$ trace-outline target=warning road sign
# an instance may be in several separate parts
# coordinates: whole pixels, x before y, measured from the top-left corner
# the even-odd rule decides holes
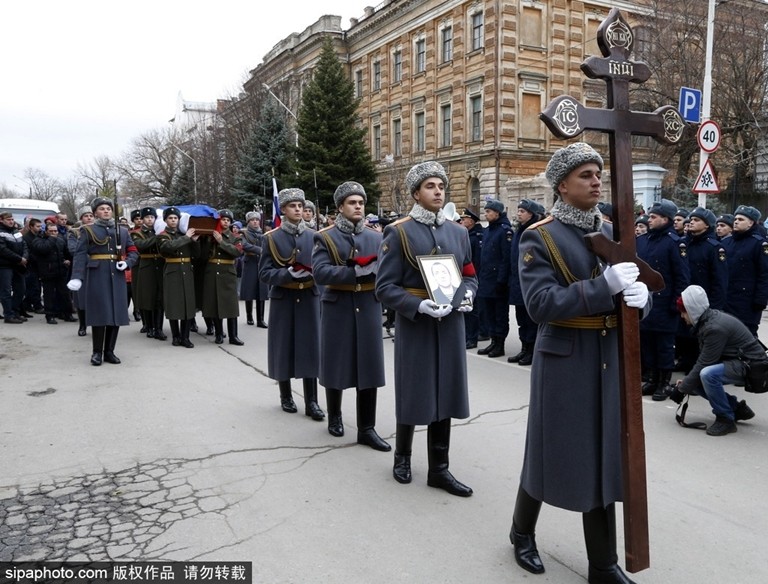
[[[693,192],[704,194],[720,193],[720,190],[717,184],[717,179],[711,162],[708,158],[699,175],[693,188]]]

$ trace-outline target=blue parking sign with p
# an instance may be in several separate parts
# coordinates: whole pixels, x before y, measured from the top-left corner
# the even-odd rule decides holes
[[[685,87],[681,87],[679,97],[679,111],[682,117],[686,122],[696,124],[701,122],[701,116],[702,94],[701,90]]]

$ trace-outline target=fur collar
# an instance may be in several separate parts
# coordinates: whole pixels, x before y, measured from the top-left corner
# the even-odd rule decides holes
[[[352,234],[356,235],[362,232],[365,227],[365,221],[361,220],[356,223],[353,223],[340,214],[338,214],[335,219],[335,224],[338,229],[342,232],[348,234]]]
[[[587,211],[580,210],[560,200],[556,201],[550,212],[552,216],[567,225],[571,225],[590,233],[600,231],[602,224],[602,218],[599,209],[595,207]]]
[[[305,221],[300,220],[298,224],[294,224],[291,222],[286,220],[281,222],[280,229],[292,235],[300,235],[307,229],[307,225]]]
[[[422,207],[417,203],[415,203],[409,214],[415,221],[430,226],[435,224],[439,226],[445,222],[446,218],[442,209],[439,209],[437,213],[430,212]]]
[[[99,219],[101,218],[94,220],[94,224],[104,227],[114,228],[115,227],[115,223],[114,219],[104,220],[106,219]]]

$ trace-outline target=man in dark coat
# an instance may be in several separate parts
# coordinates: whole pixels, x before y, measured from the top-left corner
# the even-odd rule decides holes
[[[164,312],[163,305],[163,275],[165,264],[165,260],[159,250],[157,235],[154,228],[157,215],[155,209],[147,207],[140,210],[141,227],[132,232],[132,237],[140,255],[139,268],[134,268],[133,273],[134,303],[142,313],[142,318],[145,324],[147,337],[163,341],[168,338],[163,331]]]
[[[26,227],[22,231],[24,240],[26,244],[29,253],[28,258],[27,271],[25,275],[25,298],[23,304],[23,309],[21,315],[27,317],[29,313],[44,313],[43,305],[41,300],[42,292],[41,282],[39,272],[37,265],[37,259],[33,251],[32,243],[37,239],[43,236],[42,221],[36,218],[29,218],[26,223]]]
[[[743,322],[756,337],[763,311],[768,303],[768,242],[759,230],[760,213],[755,207],[740,205],[734,213],[734,223],[733,240],[728,248],[729,286],[725,310]]]
[[[653,401],[664,401],[671,390],[669,383],[675,364],[675,338],[679,319],[676,307],[676,301],[683,289],[690,284],[690,276],[685,239],[681,237],[675,232],[673,222],[677,212],[677,206],[671,201],[662,198],[649,209],[649,232],[637,238],[637,255],[663,276],[665,285],[664,289],[653,293],[653,306],[649,315],[640,324],[641,355],[642,365],[649,379],[642,387],[643,395],[652,395]]]
[[[485,229],[480,222],[480,217],[470,210],[465,208],[461,218],[461,222],[468,231],[472,255],[472,261],[476,273],[480,273],[480,266],[483,238],[485,233]],[[473,310],[464,313],[466,336],[466,349],[476,348],[480,335],[487,336],[487,332],[486,327],[481,317],[481,306],[477,303]]]
[[[192,228],[188,228],[183,234],[179,228],[181,213],[177,207],[169,207],[163,210],[163,217],[166,227],[157,237],[158,252],[165,258],[162,289],[163,293],[163,305],[172,333],[172,345],[193,349],[194,345],[189,339],[191,326],[197,307],[194,268],[194,261],[201,254],[200,235]]]
[[[536,339],[538,325],[532,320],[525,306],[521,287],[518,267],[519,263],[519,248],[520,240],[524,231],[542,219],[545,213],[544,207],[539,203],[529,199],[522,199],[519,203],[517,209],[518,226],[515,232],[510,250],[509,293],[509,304],[514,306],[519,338],[521,342],[521,350],[518,354],[509,357],[506,361],[526,366],[531,365],[533,358],[533,351]]]
[[[412,479],[410,462],[415,425],[428,425],[427,435],[429,468],[427,484],[458,496],[469,497],[473,490],[455,479],[450,472],[448,455],[450,443],[451,418],[465,419],[469,416],[464,320],[462,312],[471,310],[471,305],[461,305],[466,300],[472,301],[476,293],[477,284],[467,229],[447,219],[442,210],[448,179],[444,169],[439,163],[431,161],[419,164],[410,169],[406,177],[406,185],[415,203],[408,216],[386,227],[379,255],[379,268],[376,281],[376,293],[382,303],[396,311],[395,363],[396,441],[393,476],[400,483],[410,483]],[[427,286],[421,274],[418,256],[453,255],[462,275],[462,281],[450,305],[439,305],[428,298]]]
[[[119,327],[129,325],[127,285],[124,272],[138,262],[138,253],[127,228],[116,225],[113,215],[113,200],[98,197],[90,204],[96,219],[93,224],[82,226],[73,262],[72,278],[67,285],[69,289],[77,291],[82,287],[85,292],[86,312],[86,324],[92,327],[93,352],[90,363],[95,366],[101,366],[102,360],[116,365],[121,362],[114,352]]]
[[[724,384],[735,384],[744,385],[747,372],[746,363],[766,364],[766,349],[739,320],[727,313],[711,308],[705,291],[701,286],[691,285],[683,291],[678,306],[684,320],[692,327],[700,345],[700,351],[696,363],[684,379],[678,381],[672,396],[675,401],[681,403],[684,394],[700,395],[708,400],[716,417],[715,422],[707,428],[707,435],[722,436],[737,431],[736,422],[754,418],[754,413],[745,401],[725,392]]]
[[[317,283],[322,286],[320,335],[320,357],[319,382],[325,387],[328,417],[328,431],[332,436],[343,437],[342,405],[343,389],[356,388],[357,408],[357,442],[380,451],[391,451],[391,446],[380,437],[375,429],[377,402],[377,389],[385,385],[383,346],[381,327],[381,305],[374,293],[378,251],[382,236],[378,231],[365,226],[364,212],[367,196],[362,185],[352,180],[340,184],[334,194],[334,203],[338,212],[334,225],[324,228],[314,236],[315,243],[312,258],[312,272]]]
[[[509,288],[508,290],[510,251],[514,234],[502,202],[492,198],[486,202],[485,213],[488,224],[484,237],[481,255],[481,267],[478,277],[478,303],[482,304],[482,311],[491,339],[491,344],[478,350],[478,354],[493,358],[505,355],[505,341],[509,331]]]
[[[27,320],[22,314],[25,291],[25,272],[28,261],[28,248],[17,228],[11,212],[2,212],[0,216],[0,301],[2,305],[5,323],[20,324]]]
[[[598,208],[603,162],[601,156],[586,143],[574,143],[554,153],[544,173],[555,191],[556,200],[549,218],[526,230],[521,237],[519,266],[522,291],[530,317],[539,324],[531,375],[531,394],[524,462],[510,536],[518,565],[534,574],[545,572],[533,537],[542,502],[582,513],[589,566],[589,583],[631,583],[617,564],[614,502],[622,500],[619,365],[615,296],[621,292],[628,306],[643,309],[651,298],[645,285],[635,281],[640,270],[632,262],[607,266],[585,245],[584,234],[599,231],[610,237],[610,227],[603,224]]]
[[[31,251],[35,255],[38,271],[43,287],[43,296],[45,305],[46,323],[51,324],[57,324],[56,316],[61,313],[67,321],[75,321],[72,317],[72,305],[67,285],[71,262],[71,256],[64,238],[60,236],[59,231],[56,225],[46,225],[46,230],[42,237],[36,237],[31,242]]]
[[[212,232],[213,243],[209,248],[204,278],[202,310],[204,319],[214,322],[215,344],[223,344],[223,320],[226,319],[229,344],[240,345],[245,344],[238,336],[237,319],[239,315],[239,304],[237,292],[237,278],[235,261],[242,253],[240,237],[233,234],[230,228],[234,220],[233,213],[227,209],[223,209],[219,212],[219,223],[221,230],[217,229]]]
[[[299,378],[303,380],[305,415],[316,421],[321,421],[326,417],[317,402],[317,378],[319,371],[320,318],[319,293],[312,274],[312,257],[314,230],[310,229],[302,219],[305,196],[303,190],[289,187],[278,192],[278,200],[283,218],[279,227],[266,233],[259,272],[261,280],[270,285],[270,306],[268,336],[268,376],[278,382],[282,409],[287,413],[297,413],[297,407],[292,397],[291,378]]]
[[[260,226],[261,214],[253,211],[246,214],[246,227],[241,233],[241,240],[243,251],[243,257],[242,274],[240,288],[240,299],[245,301],[246,316],[248,325],[254,325],[253,312],[254,301],[256,304],[256,327],[261,328],[268,328],[265,319],[265,303],[268,297],[268,285],[259,279],[259,266],[261,255],[263,251],[263,232]]]
[[[734,218],[732,214],[722,214],[717,219],[715,231],[716,235],[727,251],[728,248],[733,241],[732,235],[733,233],[733,228]]]

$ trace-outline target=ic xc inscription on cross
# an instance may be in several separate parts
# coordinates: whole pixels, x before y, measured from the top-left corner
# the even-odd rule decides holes
[[[570,96],[559,96],[539,116],[553,134],[564,139],[573,138],[588,129],[608,133],[611,174],[611,197],[613,210],[614,243],[599,234],[588,236],[587,243],[598,255],[611,263],[633,261],[641,267],[640,279],[653,291],[664,288],[661,276],[637,258],[634,231],[634,206],[631,140],[632,135],[650,136],[663,143],[674,144],[681,139],[686,124],[675,108],[666,105],[651,113],[629,110],[629,83],[643,83],[649,79],[650,71],[646,64],[629,60],[634,42],[633,31],[615,7],[598,29],[597,42],[603,57],[589,56],[580,67],[587,77],[607,81],[607,109],[587,108]],[[621,392],[625,546],[627,571],[636,572],[649,567],[647,499],[644,438],[640,385],[639,324],[637,311],[619,301],[619,343]]]

